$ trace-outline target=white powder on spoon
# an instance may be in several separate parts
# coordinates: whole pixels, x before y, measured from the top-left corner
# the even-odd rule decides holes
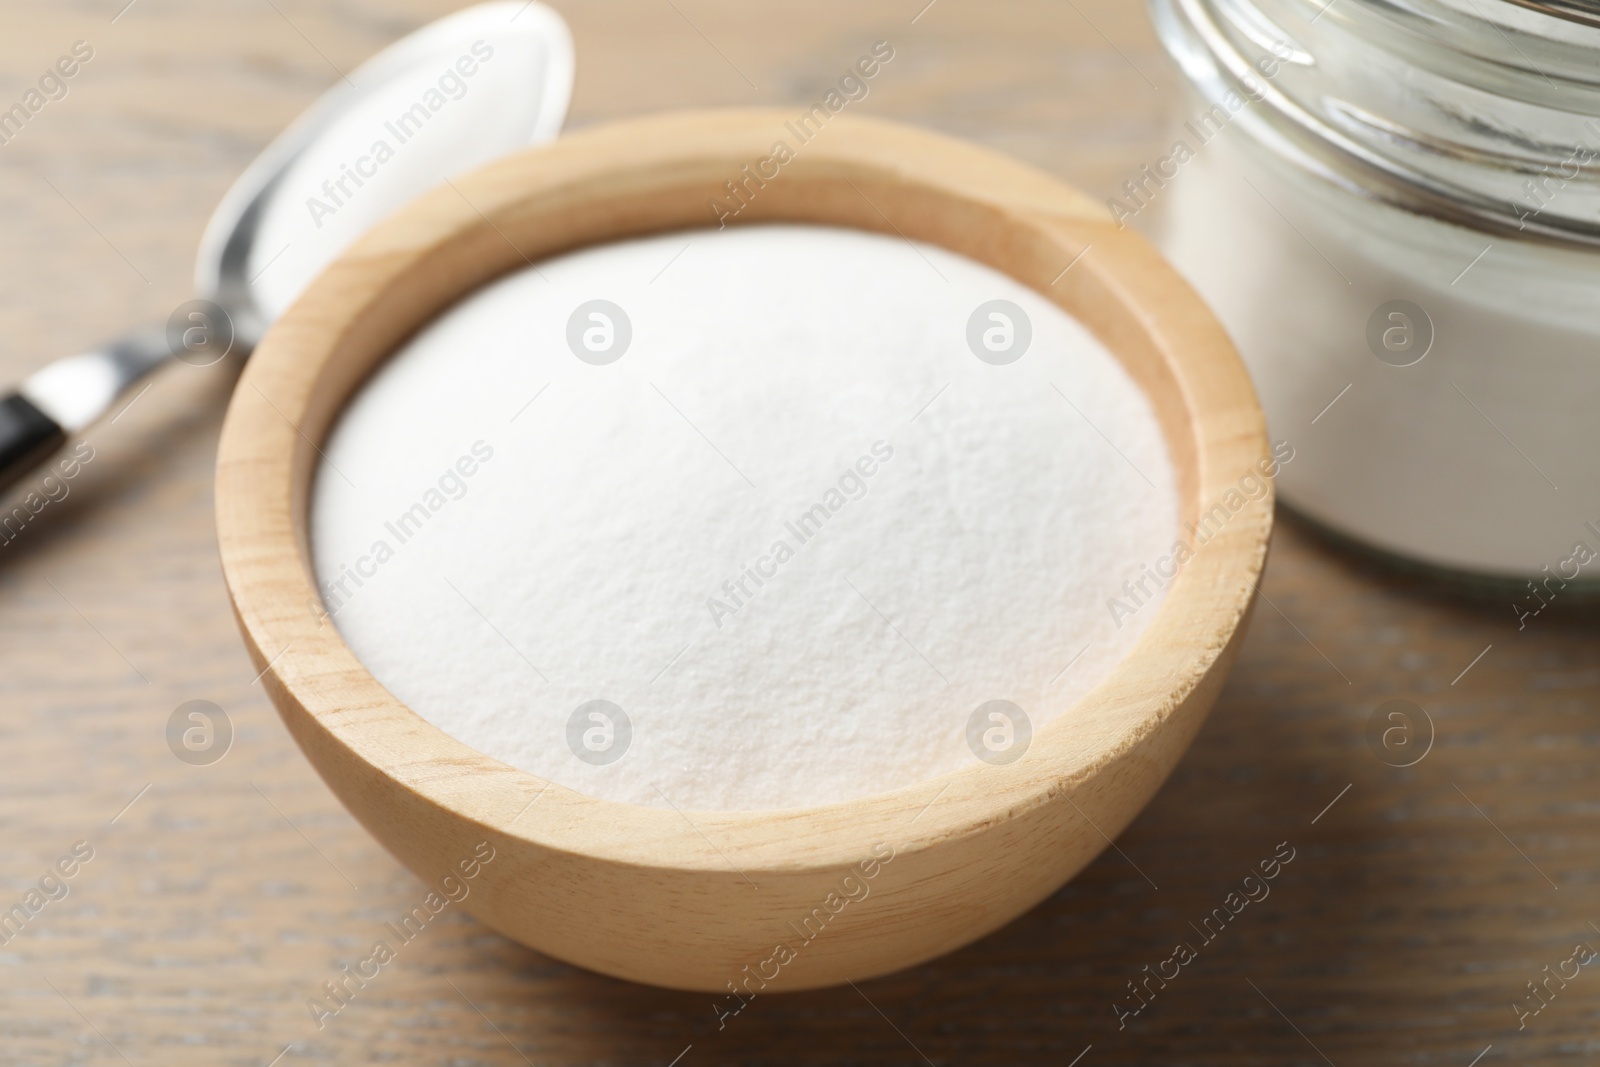
[[[511,275],[462,301],[410,340],[353,398],[328,441],[312,495],[311,532],[316,567],[333,620],[359,659],[394,695],[447,733],[502,761],[599,798],[688,809],[764,809],[824,804],[907,786],[975,762],[967,725],[980,704],[1011,701],[1037,731],[1105,678],[1156,612],[1154,601],[1119,625],[1106,606],[1128,572],[1169,552],[1178,529],[1175,477],[1152,407],[1108,350],[1058,307],[997,271],[930,245],[835,228],[777,225],[665,235],[586,249]],[[1012,301],[1009,354],[1005,320],[973,312],[993,300]]]

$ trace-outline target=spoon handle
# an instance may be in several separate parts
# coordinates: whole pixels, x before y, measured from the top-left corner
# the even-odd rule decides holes
[[[59,424],[21,393],[13,393],[0,400],[0,491],[19,480],[30,470],[54,452],[66,439],[66,432]]]
[[[56,450],[70,434],[83,429],[104,414],[125,391],[152,370],[173,358],[164,330],[155,329],[125,336],[91,351],[55,360],[28,377],[16,391],[0,399],[0,491],[12,486]]]

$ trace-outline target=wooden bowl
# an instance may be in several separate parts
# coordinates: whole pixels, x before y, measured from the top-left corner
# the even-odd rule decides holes
[[[249,364],[222,431],[216,493],[222,565],[246,643],[289,730],[330,787],[376,838],[429,884],[480,860],[463,907],[505,935],[553,956],[621,978],[719,994],[730,1011],[753,993],[804,989],[871,977],[946,953],[991,931],[1042,900],[1097,855],[1151,797],[1198,730],[1234,658],[1267,550],[1272,493],[1250,501],[1237,490],[1268,456],[1263,418],[1242,365],[1212,314],[1142,238],[1113,224],[1097,204],[1044,174],[977,147],[909,128],[839,115],[754,195],[736,223],[782,220],[841,225],[928,241],[997,268],[1047,296],[1095,332],[1151,398],[1175,462],[1186,525],[1221,503],[1228,515],[1180,573],[1136,647],[1097,689],[1037,732],[1023,758],[1004,766],[981,763],[915,787],[804,810],[684,812],[597,800],[500,763],[445,735],[384,690],[323,616],[306,538],[308,489],[328,428],[362,380],[420,327],[462,297],[529,262],[587,245],[655,232],[716,225],[709,203],[785,138],[785,112],[735,111],[656,116],[588,130],[494,164],[416,200],[332,265],[274,328]]]

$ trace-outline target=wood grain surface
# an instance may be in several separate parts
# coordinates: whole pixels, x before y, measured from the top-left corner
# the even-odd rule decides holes
[[[1583,941],[1600,946],[1596,691],[1600,684],[1600,626],[1547,611],[1519,631],[1509,604],[1462,605],[1322,546],[1290,521],[1281,524],[1242,657],[1196,745],[1142,816],[1068,887],[1016,922],[948,958],[855,988],[756,999],[720,1029],[708,997],[633,986],[549,961],[448,910],[321,1031],[304,1003],[427,892],[347,815],[297,751],[260,690],[231,618],[216,560],[210,487],[217,431],[236,367],[165,373],[115,421],[90,432],[96,458],[0,554],[0,911],[21,900],[74,847],[94,854],[0,951],[0,1062],[24,1064],[491,1064],[1074,1064],[1137,1063],[1478,1064],[1589,1062],[1598,1048],[1595,970],[1548,984],[1547,1004],[1520,1029],[1514,1008]],[[9,0],[0,16],[0,104],[7,106],[77,39],[92,42],[96,57],[0,156],[0,372],[16,378],[46,359],[166,314],[187,296],[191,254],[210,207],[253,154],[342,70],[449,6],[432,0],[138,0],[113,22],[126,0]],[[1176,85],[1138,6],[1125,0],[989,4],[965,0],[784,4],[644,0],[560,5],[577,36],[579,73],[572,125],[674,106],[810,102],[874,39],[893,40],[898,54],[860,110],[927,125],[1011,152],[1101,195],[1159,152]],[[180,763],[164,740],[172,709],[192,698],[219,703],[236,728],[232,752],[211,767]],[[1413,700],[1430,715],[1437,737],[1420,764],[1392,769],[1367,744],[1367,720],[1389,699]],[[1208,943],[1194,929],[1283,841],[1295,858]],[[1119,1031],[1115,1007],[1185,940],[1195,957]]]

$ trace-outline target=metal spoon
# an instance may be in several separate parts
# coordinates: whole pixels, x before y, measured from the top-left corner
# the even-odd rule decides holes
[[[121,395],[152,371],[175,359],[198,365],[213,364],[232,351],[248,354],[296,294],[369,225],[448,177],[523,146],[555,137],[564,119],[573,77],[572,45],[565,23],[550,8],[520,0],[497,0],[457,12],[413,32],[373,57],[314,103],[247,168],[220,203],[208,224],[197,255],[196,286],[199,298],[177,308],[165,328],[145,329],[45,365],[0,401],[0,491],[17,481],[76,433],[104,415]]]

